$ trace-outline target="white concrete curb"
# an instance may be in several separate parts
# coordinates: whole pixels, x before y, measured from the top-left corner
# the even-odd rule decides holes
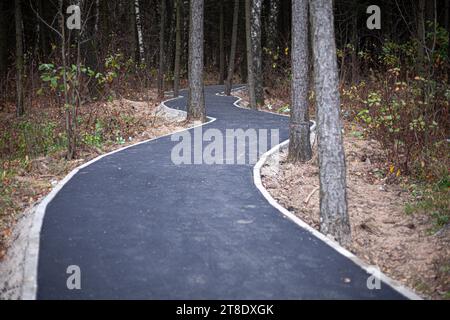
[[[72,177],[82,169],[96,162],[105,157],[125,150],[129,148],[165,137],[181,132],[190,130],[213,122],[217,119],[208,116],[209,121],[192,127],[174,132],[161,136],[136,143],[113,151],[99,156],[92,160],[79,166],[71,171],[65,178],[58,183],[46,197],[42,199],[37,208],[30,227],[25,254],[23,284],[21,290],[21,300],[35,300],[37,293],[37,285],[38,263],[39,256],[40,234],[47,206],[53,199],[56,195]],[[186,116],[186,111],[169,108],[165,103],[171,101],[181,98],[181,96],[166,100],[161,103],[160,108],[173,116]]]

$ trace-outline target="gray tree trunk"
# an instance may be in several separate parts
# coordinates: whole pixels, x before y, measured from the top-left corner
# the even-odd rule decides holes
[[[164,49],[165,41],[165,27],[166,5],[166,0],[161,0],[160,7],[160,18],[159,49],[159,61],[158,84],[158,92],[159,98],[164,98],[164,79],[165,57],[165,47]]]
[[[145,52],[143,36],[142,25],[141,17],[139,0],[135,0],[135,7],[136,27],[138,44],[139,52],[139,61],[142,63],[146,62],[145,61]]]
[[[255,84],[255,93],[256,103],[258,107],[264,105],[264,90],[263,86],[262,63],[262,57],[261,34],[261,30],[262,26],[261,22],[262,0],[253,0],[251,15],[251,39],[252,45],[254,70]]]
[[[0,5],[0,77],[2,77],[6,74],[7,68],[7,52],[8,48],[7,41],[6,20],[6,2],[1,2]]]
[[[310,140],[310,124],[309,120],[308,99],[309,85],[310,81],[309,76],[309,52],[308,29],[308,0],[297,0],[292,2],[292,58],[291,104],[290,119],[290,132],[289,153],[288,157],[291,162],[304,162],[310,160],[312,156]]]
[[[349,244],[351,240],[350,226],[347,211],[346,180],[346,168],[342,134],[342,127],[339,116],[340,110],[340,102],[338,86],[338,79],[333,11],[332,2],[328,0],[315,0],[310,2],[310,9],[313,25],[313,35],[314,67],[318,131],[320,193],[321,232],[332,237],[342,244]]]
[[[204,10],[204,0],[190,0],[190,17],[189,40],[189,60],[188,64],[189,74],[189,92],[187,110],[187,121],[194,121],[199,120],[203,122],[206,120],[205,99],[204,94],[203,71],[204,58],[203,47],[204,32],[203,28]]]
[[[270,0],[269,7],[269,11],[268,22],[266,25],[267,49],[268,47],[271,51],[272,50],[276,49],[277,37],[278,24],[279,8],[279,0]]]
[[[182,0],[176,0],[176,38],[175,43],[176,41],[175,50],[175,55],[174,78],[174,97],[178,97],[179,95],[180,70],[181,56],[181,20]]]
[[[256,92],[256,79],[254,63],[254,55],[252,41],[252,6],[253,0],[245,0],[245,13],[246,35],[246,41],[247,63],[247,80],[248,84],[249,106],[253,109],[257,109]]]
[[[232,33],[231,46],[231,50],[229,58],[228,73],[226,81],[225,90],[225,95],[231,95],[232,82],[234,73],[235,65],[236,52],[237,42],[237,35],[239,19],[239,0],[235,0],[234,4],[233,19]]]
[[[130,28],[130,57],[136,61],[136,62],[139,61],[138,45],[137,34],[137,29],[136,18],[135,5],[134,0],[130,0],[129,2],[130,10],[129,8]],[[110,19],[105,19],[108,20]]]
[[[23,40],[23,24],[22,15],[21,0],[15,0],[15,20],[16,42],[16,113],[18,117],[24,114],[24,85],[23,81],[24,63]]]
[[[417,70],[419,75],[423,76],[425,72],[425,15],[425,10],[426,4],[425,0],[418,0],[417,5],[417,38],[418,42],[417,49],[417,57],[418,55],[417,64]]]
[[[220,1],[220,11],[219,32],[219,84],[222,85],[224,84],[225,64],[224,41],[224,6],[223,1]]]

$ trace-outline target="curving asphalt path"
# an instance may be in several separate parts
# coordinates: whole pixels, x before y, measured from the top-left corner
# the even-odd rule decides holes
[[[171,161],[171,151],[177,142],[172,142],[170,137],[163,137],[108,156],[80,170],[62,189],[48,205],[41,231],[38,270],[38,299],[320,299],[403,299],[402,295],[383,282],[381,290],[368,290],[366,284],[368,274],[353,262],[284,217],[266,201],[253,183],[253,165],[174,165]],[[242,128],[279,128],[281,141],[288,138],[288,119],[273,114],[241,109],[232,106],[236,98],[215,96],[223,87],[213,86],[205,89],[208,115],[218,119],[203,126],[203,130],[215,128],[225,133],[225,129]],[[81,290],[67,290],[68,265],[78,265],[81,270]],[[166,103],[172,108],[183,109],[186,102],[185,98]]]

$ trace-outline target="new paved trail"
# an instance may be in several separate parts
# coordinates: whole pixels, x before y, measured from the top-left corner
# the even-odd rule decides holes
[[[37,299],[248,299],[363,298],[402,299],[402,295],[383,282],[380,290],[368,290],[366,283],[368,274],[353,262],[286,218],[266,201],[253,182],[253,164],[175,165],[171,159],[172,148],[179,143],[168,136],[135,146],[103,158],[79,171],[61,190],[47,207],[41,232],[38,271]],[[280,142],[288,138],[288,119],[277,115],[237,108],[233,104],[235,98],[215,95],[224,87],[213,86],[204,88],[208,115],[218,119],[203,126],[202,130],[214,128],[225,134],[227,129],[280,129]],[[78,265],[81,271],[81,290],[68,290],[66,283],[69,276],[66,272],[69,265]],[[184,109],[186,97],[166,103],[173,108]]]

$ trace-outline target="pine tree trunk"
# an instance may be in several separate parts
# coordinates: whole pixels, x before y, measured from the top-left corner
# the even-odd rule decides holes
[[[219,32],[219,84],[222,85],[224,84],[225,64],[224,41],[224,6],[223,1],[220,1],[220,11]]]
[[[313,24],[314,69],[317,113],[320,178],[320,196],[321,232],[332,237],[342,244],[349,244],[351,240],[350,227],[347,211],[346,178],[346,168],[342,134],[342,126],[340,120],[340,102],[338,86],[338,79],[333,11],[332,2],[328,0],[316,0],[310,2],[310,7]]]
[[[178,97],[179,95],[180,72],[181,48],[181,22],[182,24],[181,18],[182,0],[176,0],[176,36],[175,55],[174,78],[174,97]]]
[[[164,48],[165,42],[165,27],[166,5],[166,0],[161,0],[160,7],[160,22],[159,45],[159,61],[158,84],[158,92],[159,98],[164,98],[164,76],[165,58],[164,60],[165,52]]]
[[[15,0],[15,21],[16,43],[16,113],[18,117],[24,114],[24,85],[23,81],[24,65],[23,39],[23,26],[22,15],[21,0]]]
[[[252,0],[245,0],[245,7],[246,39],[247,64],[247,80],[248,84],[249,106],[253,109],[257,109],[256,92],[256,83],[254,63],[254,55],[252,41],[252,26],[251,28],[252,22]]]
[[[310,140],[310,127],[308,105],[308,96],[310,79],[309,78],[309,52],[308,29],[308,0],[297,0],[292,2],[292,53],[292,68],[291,103],[289,153],[288,157],[291,162],[304,162],[310,160],[312,156]]]
[[[264,90],[263,86],[262,63],[262,54],[261,35],[261,31],[262,27],[261,20],[262,0],[253,0],[253,3],[251,17],[251,37],[252,45],[254,70],[255,86],[255,93],[256,103],[258,107],[264,105]]]
[[[234,6],[233,17],[232,35],[231,44],[231,50],[229,58],[228,74],[227,77],[225,89],[225,93],[226,95],[230,95],[231,94],[232,82],[234,73],[235,65],[236,52],[237,42],[237,36],[239,17],[239,0],[235,0]]]
[[[203,74],[204,55],[203,50],[203,45],[204,33],[203,29],[204,7],[204,0],[190,0],[190,17],[189,40],[189,61],[188,65],[189,73],[189,91],[187,111],[187,121],[196,121],[198,120],[203,122],[206,120],[205,99],[204,95]]]
[[[6,22],[6,3],[1,1],[0,6],[0,76],[3,80],[4,75],[6,74],[7,68],[7,59],[8,43],[7,39]]]
[[[418,0],[417,5],[417,38],[418,42],[417,49],[417,71],[420,76],[424,76],[425,70],[425,47],[424,49],[425,43],[425,9],[426,5],[425,0]]]

